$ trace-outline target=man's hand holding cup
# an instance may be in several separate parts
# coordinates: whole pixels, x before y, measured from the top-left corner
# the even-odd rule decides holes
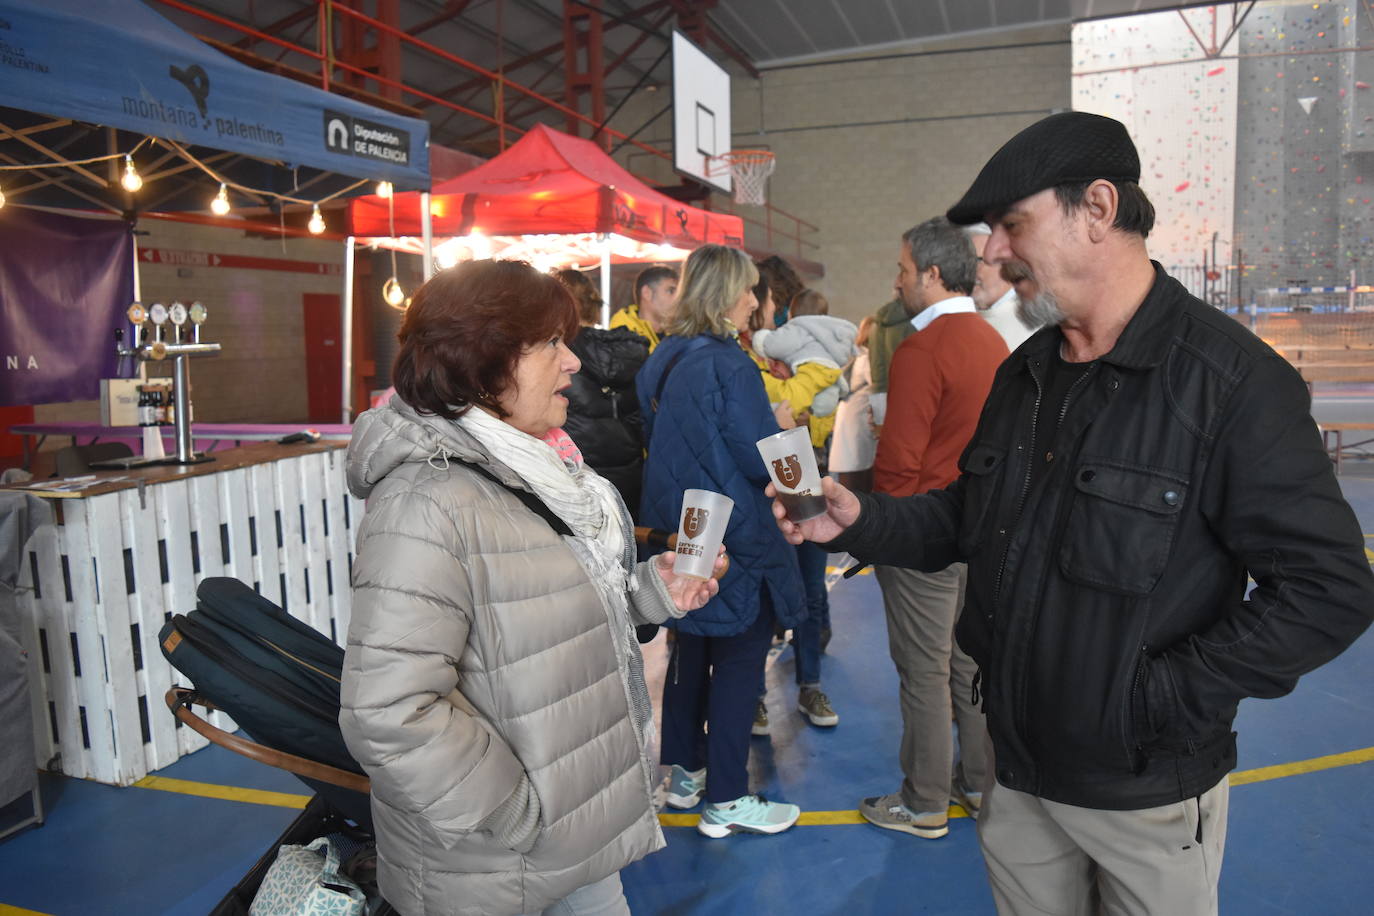
[[[791,544],[798,545],[807,540],[820,543],[825,543],[837,537],[858,519],[862,507],[852,492],[828,476],[821,479],[821,487],[825,502],[825,511],[821,514],[799,522],[790,521],[787,517],[787,509],[778,497],[778,491],[775,483],[768,484],[764,493],[772,499],[772,510],[778,525],[786,540]]]
[[[773,512],[789,544],[800,544],[804,540],[823,542],[833,539],[857,519],[861,506],[852,493],[829,478],[820,477],[808,432],[803,426],[763,438],[756,444],[772,481],[764,491],[773,501]]]

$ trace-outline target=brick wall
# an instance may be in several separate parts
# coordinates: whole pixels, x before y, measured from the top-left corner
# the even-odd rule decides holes
[[[342,275],[141,262],[140,269],[142,302],[200,299],[207,306],[208,318],[202,329],[203,340],[220,343],[224,351],[214,356],[192,358],[190,365],[196,421],[208,422],[292,422],[305,420],[308,415],[302,301],[303,293],[342,294]],[[142,249],[206,252],[342,265],[343,243],[329,240],[251,238],[236,230],[146,219],[139,222],[138,246]],[[35,423],[100,419],[98,400],[36,406]],[[150,376],[171,376],[171,360],[150,364]],[[93,328],[87,331],[109,337],[113,329]]]

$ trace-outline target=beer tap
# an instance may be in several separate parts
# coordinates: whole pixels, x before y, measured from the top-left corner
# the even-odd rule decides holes
[[[132,346],[125,347],[117,334],[116,347],[118,355],[146,361],[159,361],[168,357],[173,357],[173,392],[177,450],[175,458],[168,458],[166,463],[191,464],[214,459],[193,452],[190,418],[191,410],[189,368],[189,358],[221,352],[221,344],[200,341],[200,327],[208,315],[201,302],[194,302],[189,310],[179,301],[174,301],[170,309],[158,301],[145,310],[141,303],[133,303],[126,313],[133,327]],[[144,322],[147,318],[153,322],[153,337],[151,341],[146,340]],[[183,341],[183,327],[189,318],[192,324],[190,342]],[[169,319],[172,326],[170,343],[166,340],[165,329]]]

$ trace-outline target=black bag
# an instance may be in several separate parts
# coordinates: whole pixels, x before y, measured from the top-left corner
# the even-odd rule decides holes
[[[159,633],[160,645],[169,662],[195,685],[195,695],[229,715],[256,743],[361,775],[363,771],[347,751],[338,722],[340,707],[340,681],[344,651],[327,637],[294,618],[238,580],[231,578],[206,578],[197,589],[198,609],[172,618]],[[347,817],[371,833],[372,827],[368,795],[302,776],[302,780]]]

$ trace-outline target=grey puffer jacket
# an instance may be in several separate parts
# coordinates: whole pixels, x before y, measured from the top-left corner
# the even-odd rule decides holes
[[[827,315],[805,315],[792,318],[776,330],[762,329],[752,332],[751,348],[762,357],[784,361],[795,372],[802,363],[813,362],[835,369],[843,369],[856,355],[857,326],[847,320]],[[838,405],[849,393],[848,380],[843,375],[838,381],[819,392],[813,399],[809,409],[814,416],[828,416],[834,413]]]
[[[561,535],[506,488],[468,465],[480,467],[508,486],[527,490],[514,473],[455,423],[417,414],[396,397],[390,405],[363,414],[355,425],[347,465],[350,490],[369,503],[358,534],[340,721],[347,746],[371,778],[380,890],[404,916],[520,914],[539,910],[665,845],[651,802],[653,770],[644,747],[647,696],[632,623],[660,623],[676,611],[661,580],[648,563],[634,565],[627,541],[629,615],[602,596],[583,541]],[[486,830],[527,793],[538,831],[515,851]]]

